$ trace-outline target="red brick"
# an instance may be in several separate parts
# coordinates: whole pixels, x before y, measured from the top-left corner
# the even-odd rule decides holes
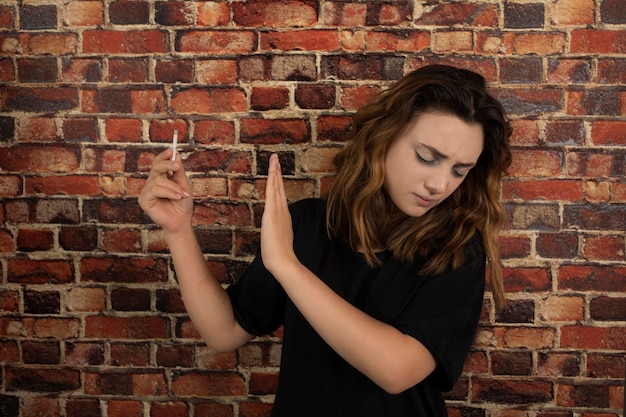
[[[347,116],[323,115],[317,118],[317,126],[316,130],[317,136],[317,141],[344,142],[348,137],[350,130],[351,117]]]
[[[348,87],[341,88],[340,101],[342,109],[349,111],[355,111],[359,109],[369,102],[374,96],[380,92],[380,87],[376,86],[364,85],[366,86]]]
[[[301,85],[296,88],[294,99],[299,108],[304,109],[330,109],[335,107],[335,86],[328,84],[326,85]]]
[[[196,81],[205,84],[219,85],[226,84],[236,84],[238,79],[238,71],[237,62],[234,60],[224,59],[220,60],[216,59],[210,60],[200,60],[196,61],[195,67]]]
[[[104,289],[100,288],[74,287],[68,292],[66,308],[70,311],[75,312],[104,311],[106,307],[106,294]]]
[[[575,377],[580,375],[581,359],[577,354],[565,353],[543,352],[538,353],[537,366],[537,375],[541,377]]]
[[[176,345],[172,346],[157,346],[156,357],[156,362],[158,366],[167,367],[177,367],[192,368],[194,365],[194,360],[193,347],[190,345]]]
[[[213,27],[222,26],[227,26],[230,19],[230,10],[227,3],[207,2],[198,3],[197,16],[197,22],[199,26]]]
[[[545,129],[545,137],[544,142],[549,145],[569,145],[573,144],[581,146],[583,145],[585,136],[585,130],[583,120],[551,120],[546,122]]]
[[[410,6],[401,2],[396,4],[390,3],[373,3],[373,9],[368,10],[368,15],[372,14],[373,22],[370,21],[370,16],[368,16],[368,23],[383,25],[397,25],[405,21],[412,21],[412,16]]]
[[[503,272],[505,285],[507,292],[536,292],[547,291],[551,286],[551,278],[549,270],[537,268],[505,268]]]
[[[165,33],[158,30],[130,30],[126,31],[114,30],[88,30],[83,32],[83,52],[90,54],[139,54],[167,52],[166,38]]]
[[[203,369],[222,370],[235,370],[238,365],[237,353],[235,351],[222,353],[216,353],[205,346],[197,346],[195,352],[195,366]]]
[[[22,188],[23,186],[21,177],[13,175],[0,175],[0,196],[7,197],[14,197],[22,194]]]
[[[133,344],[115,343],[111,343],[110,352],[110,363],[112,366],[133,367],[144,367],[150,365],[150,346],[146,343]]]
[[[126,158],[126,154],[124,150],[108,149],[87,148],[82,151],[81,158],[83,162],[84,168],[87,172],[108,173],[117,173],[125,171]]]
[[[580,116],[585,115],[594,115],[601,116],[605,115],[612,116],[616,116],[620,115],[621,109],[621,97],[619,91],[596,89],[588,89],[585,91],[572,91],[567,93],[567,102],[568,100],[567,111],[568,114]]]
[[[26,179],[25,189],[28,194],[40,194],[52,195],[56,194],[69,195],[82,195],[91,196],[100,194],[101,190],[96,176],[77,176],[32,177]]]
[[[188,407],[186,403],[182,402],[168,401],[170,402],[155,402],[151,403],[150,408],[150,417],[187,417],[187,409]]]
[[[265,403],[254,401],[244,402],[239,405],[239,417],[267,417],[271,416],[272,404]]]
[[[17,390],[35,392],[58,392],[75,390],[81,387],[80,372],[76,370],[62,369],[42,369],[20,368],[10,368],[6,370],[6,386],[8,390],[13,391]]]
[[[560,220],[559,207],[554,204],[549,204],[534,204],[530,205],[520,204],[509,204],[505,206],[508,218],[510,219],[510,224],[507,225],[507,229],[512,229],[525,230],[529,229],[542,230],[557,230],[560,226]]]
[[[217,143],[222,144],[233,144],[235,140],[235,131],[233,123],[229,121],[209,120],[199,120],[195,122],[195,139],[198,143],[205,144],[213,144]]]
[[[422,25],[450,26],[457,25],[464,25],[484,27],[493,27],[498,25],[498,13],[497,6],[493,4],[475,3],[453,3],[449,4],[436,4],[434,7],[424,11],[420,16],[416,16],[416,23]]]
[[[99,137],[98,124],[97,119],[93,118],[70,118],[64,120],[62,125],[63,131],[63,138],[67,141],[94,142],[97,142]]]
[[[47,251],[52,249],[54,244],[54,236],[52,230],[39,230],[21,229],[18,231],[17,242],[17,250],[29,252],[36,251]]]
[[[287,88],[265,87],[253,87],[251,95],[251,109],[261,111],[275,109],[282,109],[288,107],[289,103],[289,91]]]
[[[554,201],[579,201],[583,199],[582,184],[580,181],[563,180],[543,180],[541,181],[509,181],[503,184],[502,197],[506,199],[539,200]]]
[[[245,394],[246,388],[243,376],[235,372],[209,372],[193,371],[191,372],[180,372],[172,377],[171,388],[173,394],[180,397],[193,396],[205,397],[216,396],[236,396]]]
[[[278,372],[252,372],[250,376],[249,387],[250,385],[250,393],[254,395],[260,395],[275,394],[277,390],[278,384]]]
[[[565,173],[570,176],[593,177],[607,177],[611,176],[612,155],[609,153],[600,153],[584,152],[568,152],[565,157]]]
[[[589,260],[614,260],[623,261],[625,258],[625,241],[623,236],[607,235],[601,235],[597,236],[591,235],[587,235],[583,237],[583,256]]]
[[[559,84],[564,85],[590,83],[592,75],[590,60],[586,59],[552,58],[548,60],[547,73],[547,82],[551,84]]]
[[[453,53],[453,52],[468,53],[473,50],[473,34],[471,31],[459,30],[454,31],[440,32],[435,32],[433,36],[432,47],[432,51],[438,54]]]
[[[214,202],[209,204],[198,204],[195,209],[194,216],[194,220],[197,224],[210,225],[235,226],[251,226],[251,214],[247,205],[248,204],[215,203]]]
[[[64,58],[62,61],[62,70],[61,77],[63,82],[70,83],[74,83],[97,82],[102,80],[103,76],[102,63],[99,59],[89,58]],[[73,2],[74,4],[78,2]]]
[[[109,142],[140,142],[142,137],[142,125],[141,121],[137,119],[133,119],[111,118],[106,121],[105,133]]]
[[[181,59],[174,59],[170,60],[157,60],[155,67],[155,78],[157,82],[166,83],[174,83],[178,82],[185,83],[189,83],[193,81],[193,63],[191,60]]]
[[[169,2],[157,2],[155,5],[155,12],[154,17],[157,24],[173,26],[190,26],[193,22],[193,12],[192,5],[181,1],[173,1]]]
[[[192,30],[179,33],[176,39],[176,50],[180,52],[189,53],[235,54],[241,54],[253,52],[256,48],[257,39],[255,33],[251,31],[202,31]]]
[[[83,282],[121,282],[125,283],[131,280],[136,283],[162,282],[167,280],[167,266],[165,260],[157,258],[116,258],[82,257],[80,264],[80,269],[81,277]]]
[[[563,156],[561,152],[549,150],[542,150],[521,149],[513,151],[513,160],[509,170],[510,174],[516,177],[553,177],[561,174],[561,167]]]
[[[4,340],[0,342],[0,355],[3,359],[3,363],[6,364],[12,363],[16,363],[20,362],[20,353],[17,341],[11,340]]]
[[[331,1],[322,3],[321,8],[321,12],[320,22],[327,26],[365,26],[367,15],[367,4],[332,2]]]
[[[524,258],[529,256],[530,252],[530,239],[526,236],[511,236],[502,235],[498,239],[501,257],[504,259],[513,258]]]
[[[589,25],[594,23],[595,11],[595,2],[592,0],[558,0],[553,4],[552,15],[553,23],[559,26],[580,25]]]
[[[194,417],[233,417],[234,413],[233,406],[228,404],[202,403],[195,403],[194,408]]]
[[[608,54],[623,53],[626,49],[626,35],[623,31],[613,30],[585,29],[576,29],[571,31],[571,53],[578,54]]]
[[[600,230],[606,231],[611,230],[623,230],[623,225],[626,224],[626,210],[622,207],[611,205],[607,203],[591,203],[589,204],[581,204],[565,206],[562,215],[562,223],[563,227],[568,228],[578,227],[582,229],[593,230],[599,231]]]
[[[113,58],[109,60],[109,74],[108,78],[110,82],[127,83],[135,82],[136,83],[148,81],[148,63],[146,58]]]
[[[592,140],[595,145],[602,145],[615,146],[626,145],[626,122],[613,120],[598,120],[593,122],[592,127],[591,136]]]
[[[560,384],[557,386],[556,399],[557,405],[572,408],[579,407],[602,408],[609,408],[609,390],[607,385],[591,385],[582,383],[578,383],[575,385]]]
[[[41,318],[33,321],[32,326],[33,337],[40,338],[67,339],[75,339],[79,336],[79,332],[81,328],[81,324],[79,319],[51,318]]]
[[[65,407],[67,417],[100,417],[101,415],[100,403],[99,399],[93,398],[79,398],[75,399],[69,399],[66,403]]]
[[[0,104],[2,111],[50,112],[73,109],[77,107],[78,101],[77,91],[75,88],[59,86],[55,88],[39,87],[14,87],[11,86],[3,88],[3,92]]]
[[[133,395],[133,389],[132,382],[133,374],[126,371],[120,372],[109,372],[95,373],[93,371],[84,373],[84,392],[88,395]]]
[[[13,63],[12,59],[0,59],[0,82],[11,82],[16,81],[16,72]]]
[[[589,306],[591,320],[610,321],[622,321],[626,320],[626,298],[622,297],[617,297],[599,296],[591,300]]]
[[[542,55],[548,55],[563,54],[565,51],[568,45],[567,39],[564,33],[556,32],[558,33],[528,33],[516,35],[513,41],[513,48],[515,53],[519,55],[537,54]]]
[[[273,32],[261,33],[260,43],[262,50],[303,51],[337,51],[340,47],[338,35],[337,31],[325,30],[303,30],[305,31],[281,32]]]
[[[86,343],[81,342],[77,343],[65,343],[65,363],[68,365],[100,365],[104,364],[104,347],[103,343]]]
[[[626,347],[626,335],[621,327],[594,327],[579,325],[581,326],[565,326],[561,327],[560,346],[563,348],[575,349],[612,350],[624,350]]]
[[[502,404],[512,403],[521,404],[529,404],[549,402],[553,399],[553,388],[551,382],[526,380],[506,380],[478,378],[474,380],[472,391],[474,401],[480,403],[484,402]]]
[[[577,234],[571,233],[560,232],[558,233],[540,233],[536,239],[536,250],[538,255],[544,258],[573,259],[578,255],[578,238]]]
[[[21,407],[22,415],[44,417],[56,417],[60,416],[60,407],[58,399],[38,396],[28,396],[23,401],[23,406]]]
[[[251,26],[256,27],[306,27],[315,25],[317,22],[317,14],[316,7],[308,2],[304,1],[285,0],[285,1],[262,0],[252,3],[232,3],[233,20],[237,26],[247,27]]]
[[[269,144],[296,143],[305,143],[310,141],[310,127],[306,120],[298,119],[252,119],[248,118],[241,121],[241,129],[240,138],[243,143]]]
[[[626,358],[618,352],[617,354],[598,352],[600,353],[591,353],[587,355],[587,365],[586,369],[587,371],[586,376],[593,378],[608,378],[621,379],[624,375],[623,371],[626,363]],[[625,300],[621,300],[622,304]]]
[[[7,276],[8,282],[27,284],[45,284],[52,283],[59,284],[72,282],[74,277],[73,265],[70,261],[60,260],[41,260],[19,259],[8,259]]]
[[[59,56],[64,56],[77,53],[78,47],[78,38],[77,34],[71,33],[43,33],[41,34],[34,34],[28,37],[28,48],[31,54],[38,55],[44,55],[49,54]]]
[[[182,113],[208,114],[212,113],[235,112],[241,112],[247,110],[247,104],[244,92],[237,88],[230,88],[220,87],[218,88],[200,88],[178,89],[173,92],[172,97],[172,108],[175,112]]]
[[[15,29],[16,19],[17,13],[14,5],[7,4],[5,5],[0,5],[0,28],[7,29]]]
[[[104,4],[98,1],[71,1],[65,5],[64,10],[63,21],[66,25],[71,27],[86,26],[91,26],[102,25],[104,22]]]
[[[167,319],[160,317],[116,317],[94,316],[89,316],[85,318],[85,336],[89,338],[133,339],[163,339],[169,337],[169,333]]]
[[[116,400],[112,399],[107,401],[107,413],[108,417],[143,417],[143,405],[141,401],[129,400]]]
[[[606,84],[626,84],[626,59],[620,58],[610,59],[607,58],[603,59],[598,59],[597,68],[597,77],[599,83]]]

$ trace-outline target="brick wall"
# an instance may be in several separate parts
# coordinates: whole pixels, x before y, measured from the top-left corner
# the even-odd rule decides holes
[[[501,237],[509,304],[497,314],[487,296],[481,327],[463,376],[448,398],[451,417],[616,417],[622,408],[626,339],[626,180],[626,5],[623,0],[565,0],[505,2],[336,1],[149,1],[3,0],[0,4],[0,269],[0,417],[106,417],[268,416],[279,363],[280,333],[261,338],[231,354],[213,354],[204,347],[182,307],[169,257],[160,232],[140,211],[136,200],[154,155],[168,144],[175,128],[180,132],[197,203],[195,222],[206,256],[224,284],[236,278],[256,250],[268,154],[279,151],[291,199],[320,195],[330,180],[331,158],[342,145],[351,114],[374,94],[413,68],[432,62],[452,63],[482,72],[514,118],[514,162],[502,190],[510,220]]]

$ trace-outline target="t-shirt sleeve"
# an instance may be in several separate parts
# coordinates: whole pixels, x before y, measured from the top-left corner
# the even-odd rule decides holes
[[[283,323],[285,310],[286,294],[281,285],[264,266],[259,249],[255,258],[235,284],[230,285],[227,290],[233,308],[234,316],[241,327],[252,335],[259,336],[273,332]],[[313,210],[317,210],[318,202],[312,199],[299,201],[290,205],[290,211],[294,228],[295,229],[302,223],[302,219],[310,214]]]
[[[286,295],[283,289],[270,272],[264,266],[259,252],[255,258],[238,281],[227,288],[227,292],[231,300],[234,316],[241,327],[252,335],[259,336],[273,332],[283,323],[285,299]]]
[[[438,366],[429,378],[433,378],[441,391],[450,391],[462,372],[463,367],[475,335],[482,308],[485,283],[485,258],[481,250],[479,256],[474,256],[460,267],[442,275],[430,278],[419,290],[396,323],[396,327],[404,333],[412,336],[425,345],[434,356]]]

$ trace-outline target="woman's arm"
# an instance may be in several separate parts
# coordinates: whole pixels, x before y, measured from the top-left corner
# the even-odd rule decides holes
[[[274,154],[270,161],[266,195],[266,205],[262,220],[261,245],[262,258],[266,267],[281,284],[290,298],[307,320],[324,340],[344,359],[389,393],[399,393],[418,383],[434,371],[436,364],[435,359],[425,346],[414,338],[402,333],[394,327],[377,320],[359,310],[340,297],[310,271],[299,262],[293,250],[293,232],[278,159]]]
[[[193,203],[189,193],[190,185],[180,160],[170,161],[171,150],[167,150],[156,157],[154,164],[138,200],[142,209],[163,229],[175,268],[184,304],[191,319],[199,333],[210,348],[217,351],[228,351],[236,349],[248,341],[252,336],[242,329],[234,318],[229,297],[216,278],[212,275],[204,258],[192,226]],[[168,171],[173,173],[172,178],[168,177]]]

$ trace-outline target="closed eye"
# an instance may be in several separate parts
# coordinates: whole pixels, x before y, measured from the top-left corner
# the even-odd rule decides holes
[[[430,159],[425,157],[418,152],[416,151],[415,153],[418,160],[420,162],[426,165],[433,165],[439,161],[439,158],[432,158]]]

